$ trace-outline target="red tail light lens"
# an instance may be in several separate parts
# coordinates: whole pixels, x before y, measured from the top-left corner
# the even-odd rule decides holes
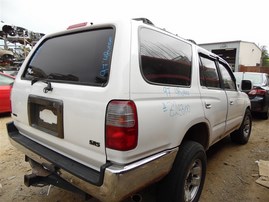
[[[265,95],[266,94],[266,90],[260,89],[253,89],[247,94],[252,95]]]
[[[134,102],[130,101],[111,101],[108,105],[106,115],[106,147],[112,149],[123,151],[134,149],[137,145],[138,137],[138,124],[137,111]]]

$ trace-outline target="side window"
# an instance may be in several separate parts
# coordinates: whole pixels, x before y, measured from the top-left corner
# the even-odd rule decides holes
[[[167,84],[185,86],[190,86],[191,82],[192,56],[192,52],[191,45],[171,36],[152,30],[145,28],[140,28],[140,44],[141,70],[145,80],[153,84]]]
[[[216,65],[215,60],[209,58],[202,55],[200,55],[200,82],[202,86],[205,86],[209,88],[220,88],[220,82],[218,74]]]
[[[236,90],[236,85],[231,76],[228,70],[226,69],[229,68],[227,65],[220,63],[219,62],[219,67],[222,77],[225,91],[226,90]]]

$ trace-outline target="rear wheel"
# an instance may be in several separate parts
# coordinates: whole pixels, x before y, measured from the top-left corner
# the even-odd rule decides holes
[[[206,171],[206,155],[203,147],[199,143],[191,141],[185,141],[180,147],[176,158],[171,171],[159,184],[157,196],[157,201],[162,202],[164,201],[169,202],[197,202],[200,197],[204,183]]]
[[[249,139],[251,133],[252,123],[252,119],[250,110],[247,109],[245,113],[245,115],[242,123],[239,129],[233,132],[230,136],[232,141],[238,144],[242,144],[242,145],[247,143]]]
[[[267,120],[269,115],[269,108],[268,106],[266,112],[261,113],[261,115],[262,119]]]

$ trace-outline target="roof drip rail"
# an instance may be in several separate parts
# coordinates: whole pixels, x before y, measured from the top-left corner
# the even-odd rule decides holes
[[[145,18],[133,18],[133,20],[140,21],[141,21],[146,24],[151,25],[153,25],[154,27],[154,25],[149,19]]]

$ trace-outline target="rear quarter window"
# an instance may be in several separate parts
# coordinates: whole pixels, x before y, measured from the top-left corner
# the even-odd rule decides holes
[[[57,82],[80,84],[99,86],[103,86],[107,84],[109,76],[110,66],[114,40],[115,30],[112,28],[107,28],[103,29],[99,29],[63,35],[46,39],[38,48],[33,55],[24,73],[23,78],[28,79],[45,79]]]
[[[154,84],[161,84],[185,86],[190,86],[191,82],[192,58],[192,52],[191,45],[174,37],[152,30],[145,28],[141,28],[139,33],[140,41],[140,60],[141,70],[144,77],[147,82]]]

